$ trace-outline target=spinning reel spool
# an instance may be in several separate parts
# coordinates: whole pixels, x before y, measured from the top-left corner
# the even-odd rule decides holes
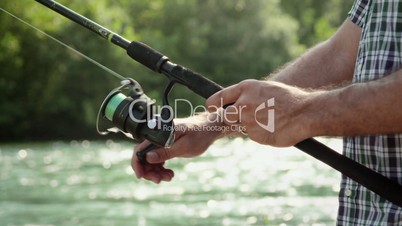
[[[165,96],[161,114],[155,113],[155,102],[148,97],[143,91],[139,83],[130,78],[122,81],[122,85],[112,90],[104,100],[98,113],[97,122],[97,129],[99,134],[105,135],[111,132],[120,132],[133,139],[138,143],[144,141],[145,139],[158,146],[165,147],[170,146],[174,140],[174,129],[172,111]],[[170,91],[172,85],[168,85],[165,95]]]

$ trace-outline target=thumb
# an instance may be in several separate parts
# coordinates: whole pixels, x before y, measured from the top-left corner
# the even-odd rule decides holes
[[[186,135],[185,137],[185,132],[181,131],[176,131],[175,137],[176,135],[176,137],[175,141],[171,147],[160,147],[153,150],[147,153],[146,158],[149,164],[150,163],[163,163],[168,160],[177,157],[181,157],[185,156],[187,151],[189,147],[191,147],[190,139]]]
[[[176,157],[172,151],[171,148],[167,148],[161,147],[163,148],[158,148],[151,151],[146,154],[146,158],[148,163],[154,164],[159,163],[164,163],[165,161],[170,159]]]

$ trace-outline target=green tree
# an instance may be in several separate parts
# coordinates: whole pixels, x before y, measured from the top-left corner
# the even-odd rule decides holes
[[[145,2],[138,7],[137,2],[132,2],[128,12],[132,17],[132,23],[136,32],[141,40],[167,54],[172,60],[195,70],[224,86],[235,83],[247,78],[260,78],[266,75],[282,64],[300,53],[302,49],[295,34],[297,25],[291,17],[281,12],[279,1],[265,1],[261,0],[249,1],[238,0],[234,1],[201,0],[187,1],[175,0],[167,1],[159,1]],[[195,97],[187,89],[179,89],[171,95],[175,98],[185,97],[198,104],[202,104],[203,100]],[[161,86],[164,81],[154,76],[148,76],[149,84],[153,84],[153,87]]]
[[[1,131],[1,140],[30,139],[38,139],[82,137],[92,133],[94,122],[94,116],[101,101],[99,94],[110,88],[110,79],[99,74],[105,73],[64,48],[43,35],[1,12],[0,17],[0,29],[5,32],[0,35],[0,45],[2,50],[0,54],[0,65],[1,69],[0,84],[1,99],[0,106],[2,113],[0,117],[1,128],[8,128]],[[94,45],[84,45],[93,51],[86,54],[96,56],[101,52],[105,54],[111,51],[103,48],[101,50],[95,47],[96,40],[75,26],[70,26],[67,22],[62,20],[56,14],[32,1],[8,1],[2,3],[1,7],[11,12],[63,41],[64,37],[74,37],[80,39],[79,43],[89,39]],[[43,12],[38,14],[32,12]]]
[[[232,84],[248,78],[261,78],[301,53],[307,47],[331,33],[344,16],[346,0],[317,1],[261,0],[248,1],[244,0],[164,0],[74,1],[60,0],[60,2],[129,39],[143,41],[171,58],[173,62],[179,63],[201,73],[224,86]],[[95,124],[96,114],[102,100],[111,89],[117,86],[119,81],[104,71],[46,37],[0,11],[0,108],[2,112],[0,116],[0,140],[19,140],[87,138],[96,137]],[[160,101],[167,79],[134,62],[126,55],[125,51],[108,43],[96,35],[31,0],[1,1],[0,7],[9,11],[103,64],[125,76],[132,77],[140,82],[147,95]],[[172,98],[186,98],[196,104],[203,104],[204,101],[185,88],[179,88],[172,93]],[[182,116],[189,112],[182,109]]]
[[[281,0],[281,6],[285,12],[292,16],[299,24],[297,33],[301,43],[308,47],[313,45],[330,37],[344,20],[346,19],[347,13],[350,9],[353,3],[351,0],[330,0],[326,1],[318,0],[306,0],[302,1],[286,0]]]

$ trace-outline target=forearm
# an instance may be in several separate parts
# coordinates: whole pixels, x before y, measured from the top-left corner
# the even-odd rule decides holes
[[[358,44],[361,30],[354,24],[348,20],[346,20],[340,29],[328,40],[314,47],[293,62],[287,65],[282,69],[268,77],[269,80],[280,82],[293,86],[315,89],[331,86],[332,87],[351,81],[353,74]]]
[[[311,134],[313,136],[340,136],[402,133],[402,102],[400,98],[402,94],[402,69],[394,74],[388,76],[382,79],[365,83],[358,83],[342,88],[330,91],[323,91],[314,93],[306,105],[304,118],[309,121]]]
[[[338,86],[341,84],[351,80],[353,73],[353,65],[347,65],[351,63],[339,56],[335,57],[334,58],[331,44],[327,41],[314,47],[293,62],[287,65],[278,72],[268,77],[269,80],[285,83],[285,84],[302,88],[317,89],[330,86]]]

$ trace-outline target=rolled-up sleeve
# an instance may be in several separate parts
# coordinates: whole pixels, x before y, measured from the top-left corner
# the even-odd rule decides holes
[[[362,28],[364,24],[366,17],[367,11],[369,4],[369,0],[356,0],[353,5],[351,9],[348,14],[348,18],[354,23],[360,27]]]

